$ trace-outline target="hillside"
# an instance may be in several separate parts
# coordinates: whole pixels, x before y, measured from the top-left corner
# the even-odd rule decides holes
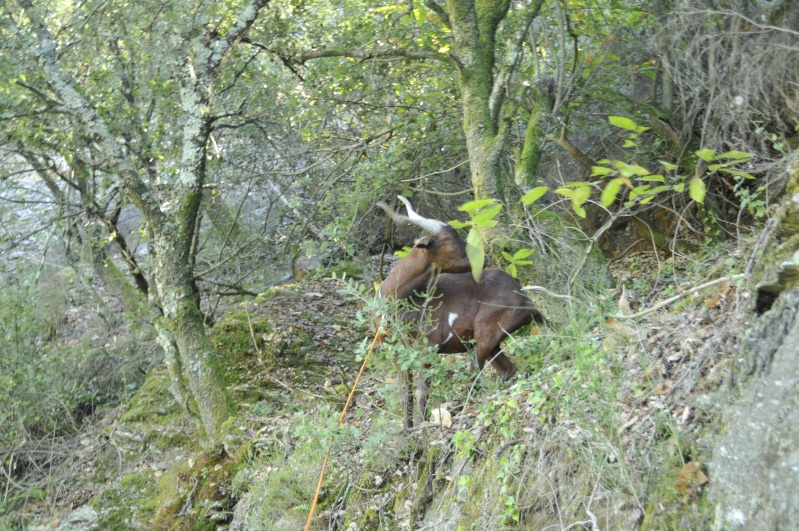
[[[606,529],[799,529],[799,363],[799,2],[768,0],[711,3],[701,0],[407,0],[268,0],[76,2],[18,0],[0,3],[0,445],[0,530],[178,529],[327,530]],[[422,419],[408,429],[409,373],[430,396]],[[499,370],[479,372],[469,354],[452,354],[470,343]],[[378,349],[371,350],[376,315],[387,332]]]
[[[619,301],[620,291],[596,307],[575,307],[573,323],[553,322],[552,328],[516,333],[511,353],[523,370],[507,387],[488,374],[478,378],[462,358],[454,366],[448,357],[434,377],[432,403],[446,411],[441,424],[429,423],[403,434],[390,367],[376,356],[359,385],[343,427],[334,423],[358,369],[356,356],[371,337],[355,315],[362,307],[341,279],[309,280],[277,286],[253,300],[233,304],[210,333],[225,358],[238,417],[227,424],[223,447],[204,450],[196,422],[170,403],[165,369],[156,367],[128,404],[104,411],[73,440],[77,457],[57,473],[68,494],[58,498],[57,518],[36,519],[40,529],[200,529],[299,529],[304,525],[329,439],[333,450],[313,528],[373,529],[454,528],[472,520],[482,528],[518,527],[536,529],[557,523],[612,529],[663,528],[687,522],[694,528],[708,527],[714,510],[705,493],[715,478],[706,468],[720,414],[717,405],[725,401],[744,323],[751,319],[751,290],[735,281],[721,282],[636,318],[660,301],[745,268],[751,249],[726,246],[709,255],[677,259],[634,252],[611,266],[628,302]],[[27,503],[23,514],[50,513],[52,506]]]

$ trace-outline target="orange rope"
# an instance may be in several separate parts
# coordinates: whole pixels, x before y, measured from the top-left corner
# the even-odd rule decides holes
[[[355,391],[362,375],[366,367],[367,362],[370,356],[373,351],[378,338],[381,334],[381,330],[379,327],[364,359],[361,367],[342,411],[338,419],[338,424],[342,423],[346,413],[354,396]],[[310,531],[311,524],[323,482],[324,477],[327,464],[331,453],[332,437],[329,441],[329,446],[325,457],[317,486],[306,526],[304,531]]]

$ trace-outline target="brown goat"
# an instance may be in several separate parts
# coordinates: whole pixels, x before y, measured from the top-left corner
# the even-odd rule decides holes
[[[477,283],[474,279],[466,252],[466,243],[454,228],[440,221],[421,217],[414,211],[406,198],[399,196],[407,208],[408,217],[395,212],[382,202],[377,204],[399,225],[416,225],[432,233],[415,241],[413,250],[396,264],[380,287],[379,296],[401,299],[409,298],[416,309],[406,311],[402,316],[403,321],[422,324],[416,334],[426,336],[429,345],[436,345],[440,354],[467,352],[470,341],[474,340],[478,368],[482,370],[486,361],[490,362],[498,374],[506,381],[516,373],[516,366],[501,350],[500,343],[510,334],[534,320],[542,324],[546,320],[532,305],[529,299],[520,293],[521,284],[506,272],[498,269],[486,269]],[[412,426],[411,412],[414,408],[411,386],[412,379],[409,371],[400,371],[401,401],[404,429]],[[416,417],[417,425],[424,419],[427,385],[421,376],[418,383]]]

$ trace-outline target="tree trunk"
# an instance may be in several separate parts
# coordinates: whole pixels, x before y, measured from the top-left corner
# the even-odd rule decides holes
[[[233,409],[227,390],[223,372],[219,362],[219,357],[205,331],[202,316],[195,302],[195,297],[190,280],[192,271],[187,262],[165,252],[165,247],[171,246],[171,239],[157,236],[155,277],[159,298],[165,321],[180,355],[180,368],[188,381],[189,389],[195,401],[207,434],[212,441],[219,440],[221,423],[231,416]],[[179,375],[170,375],[175,391],[180,389]]]
[[[491,102],[494,86],[494,77],[496,33],[499,24],[507,14],[510,4],[508,0],[451,0],[446,4],[453,37],[452,51],[457,69],[457,74],[463,108],[463,125],[469,156],[472,181],[475,199],[498,198],[499,161],[504,143],[496,117],[499,113],[492,113]]]

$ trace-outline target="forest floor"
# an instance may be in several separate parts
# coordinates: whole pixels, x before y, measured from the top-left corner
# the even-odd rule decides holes
[[[392,389],[396,387],[387,363],[372,364],[359,384],[343,431],[334,424],[360,366],[357,354],[371,338],[368,328],[356,323],[362,303],[343,293],[340,279],[311,279],[273,288],[255,300],[232,304],[210,333],[224,357],[240,417],[231,421],[223,448],[205,449],[195,417],[185,415],[170,397],[165,369],[157,364],[140,390],[127,403],[97,411],[73,436],[60,442],[64,458],[51,468],[48,495],[31,498],[14,513],[27,528],[41,530],[112,529],[247,529],[244,520],[273,518],[263,529],[294,529],[306,519],[328,439],[336,438],[330,473],[314,528],[413,528],[419,524],[436,496],[458,497],[457,461],[463,432],[477,433],[474,444],[479,446],[487,428],[475,429],[482,416],[476,401],[469,402],[473,373],[465,385],[434,391],[433,405],[443,405],[446,415],[403,435]],[[614,377],[619,384],[612,406],[616,448],[604,448],[603,458],[611,468],[621,462],[636,479],[619,490],[632,490],[619,499],[608,485],[592,490],[585,515],[605,501],[605,527],[616,528],[653,521],[659,513],[694,511],[697,522],[707,522],[701,494],[709,480],[702,458],[702,442],[712,424],[714,412],[707,399],[724,381],[727,367],[739,344],[738,328],[746,312],[748,295],[732,281],[721,282],[634,319],[630,316],[707,282],[744,269],[749,252],[726,244],[700,257],[665,257],[650,253],[631,254],[610,264],[619,289],[612,295],[617,315],[601,318],[587,332],[587,341],[606,356],[615,358]],[[498,441],[495,456],[529,439],[559,432],[564,442],[548,441],[550,456],[589,438],[590,425],[605,422],[592,417],[584,424],[557,405],[548,414],[520,415],[511,437]],[[505,526],[514,521],[540,522],[564,517],[548,509],[521,507],[503,517]],[[483,398],[529,396],[521,374],[506,392],[491,374]],[[436,447],[437,482],[430,481],[419,449]],[[539,331],[538,345],[561,333],[557,328]],[[273,512],[252,508],[266,499],[274,506]],[[669,489],[652,486],[666,476]],[[115,340],[110,335],[97,343]]]

